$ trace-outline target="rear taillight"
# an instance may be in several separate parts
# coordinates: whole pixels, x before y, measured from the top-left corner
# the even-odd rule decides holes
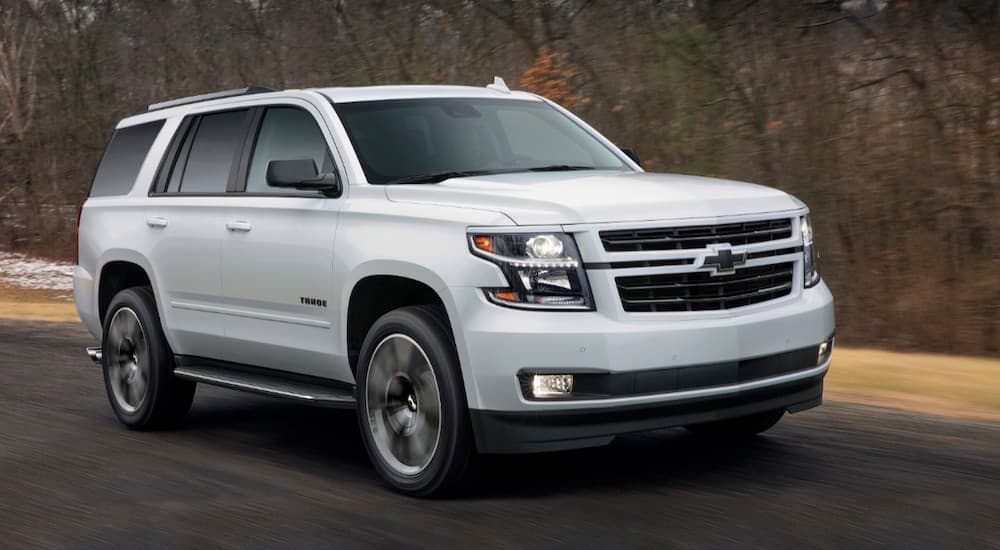
[[[83,208],[83,204],[81,204],[78,209],[77,223],[76,227],[74,249],[75,256],[74,257],[74,264],[79,266],[79,246],[80,226]]]

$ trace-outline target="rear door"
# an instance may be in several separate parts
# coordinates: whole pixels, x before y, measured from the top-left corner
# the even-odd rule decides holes
[[[237,179],[237,192],[229,199],[226,214],[227,231],[221,247],[222,285],[227,309],[226,328],[230,361],[322,377],[351,380],[349,369],[333,360],[339,340],[335,333],[339,300],[334,294],[333,267],[333,246],[339,212],[345,197],[329,198],[318,192],[269,187],[266,180],[267,163],[274,160],[311,159],[320,173],[337,171],[331,152],[329,134],[318,111],[305,103],[256,107]]]
[[[224,356],[225,314],[222,295],[220,246],[227,232],[225,207],[227,191],[233,189],[239,160],[250,121],[251,109],[240,109],[189,116],[182,122],[154,185],[146,212],[146,229],[153,243],[151,258],[160,292],[160,299],[174,353],[214,358]]]

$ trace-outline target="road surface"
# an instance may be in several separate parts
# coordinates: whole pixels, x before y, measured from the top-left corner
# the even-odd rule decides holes
[[[380,483],[366,460],[352,412],[319,409],[202,386],[187,422],[177,430],[155,433],[130,432],[118,425],[108,405],[99,369],[88,362],[82,349],[93,341],[78,325],[0,322],[0,547],[273,547],[575,547],[932,547],[997,548],[1000,543],[1000,425],[967,423],[835,403],[785,419],[766,436],[740,445],[712,444],[675,429],[620,438],[609,448],[488,460],[477,485],[451,500],[417,500],[393,494]]]

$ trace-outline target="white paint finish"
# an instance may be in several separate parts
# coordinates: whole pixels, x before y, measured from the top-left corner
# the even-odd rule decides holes
[[[226,319],[226,360],[311,375],[349,379],[350,371],[334,367],[330,357],[338,354],[339,340],[331,329],[337,322],[337,302],[332,292],[337,286],[333,278],[334,243],[342,200],[317,197],[233,197],[226,199],[226,220],[240,220],[252,229],[244,231],[227,230],[222,239],[222,302],[230,312]],[[327,307],[303,304],[301,298],[326,300]]]
[[[98,285],[104,265],[112,261],[129,261],[147,269],[151,266],[141,251],[149,250],[143,233],[147,228],[144,222],[143,205],[128,197],[109,197],[88,200],[80,215],[79,265],[74,270],[74,295],[78,312],[88,329],[99,338],[102,330],[102,321],[99,316],[98,299]],[[93,280],[90,284],[86,283],[87,278]]]
[[[329,329],[331,325],[326,321],[297,316],[265,313],[256,309],[204,305],[180,300],[174,300],[169,303],[173,308],[213,313],[269,321]]]
[[[211,356],[224,341],[225,333],[224,315],[210,308],[223,305],[221,279],[221,244],[226,232],[224,225],[227,219],[228,201],[223,197],[173,195],[150,197],[145,202],[144,219],[159,218],[168,222],[165,227],[150,227],[142,221],[133,231],[143,235],[143,250],[149,259],[158,282],[156,289],[161,298],[158,303],[166,332],[176,353]],[[194,308],[177,308],[174,303],[192,304]]]
[[[92,300],[84,300],[76,299],[75,303],[78,315],[86,328],[93,334],[100,334],[102,330],[98,313],[96,309],[96,301]],[[96,296],[96,289],[93,276],[78,264],[73,271],[73,293],[75,297],[92,297]]]
[[[713,363],[763,356],[817,344],[834,332],[833,298],[823,283],[789,301],[751,312],[731,312],[727,317],[658,319],[654,321],[623,319],[601,310],[594,312],[532,312],[498,307],[487,302],[479,289],[452,289],[452,298],[460,316],[464,347],[460,347],[460,356],[466,376],[469,407],[488,410],[525,411],[546,408],[581,408],[578,402],[527,402],[521,396],[515,375],[521,368],[591,368],[617,372],[645,370]],[[611,407],[628,403],[666,401],[670,396],[646,396],[641,398],[606,399],[586,406]]]
[[[692,176],[645,173],[604,171],[594,172],[581,171],[554,173],[519,173],[448,180],[436,185],[388,186],[388,195],[393,201],[463,207],[490,208],[504,213],[520,225],[602,223],[732,216],[793,210],[801,207],[799,202],[781,191],[753,184]]]

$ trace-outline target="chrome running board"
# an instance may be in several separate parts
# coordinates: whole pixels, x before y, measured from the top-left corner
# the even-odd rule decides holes
[[[86,350],[88,357],[95,363],[101,364],[102,360],[102,347],[87,347]]]
[[[198,358],[178,357],[176,366],[173,372],[177,378],[275,397],[282,398],[319,406],[342,408],[355,408],[355,401],[352,389],[327,382],[321,379],[315,379],[262,369],[251,368],[231,367],[226,364],[217,364],[213,361],[202,363]]]

